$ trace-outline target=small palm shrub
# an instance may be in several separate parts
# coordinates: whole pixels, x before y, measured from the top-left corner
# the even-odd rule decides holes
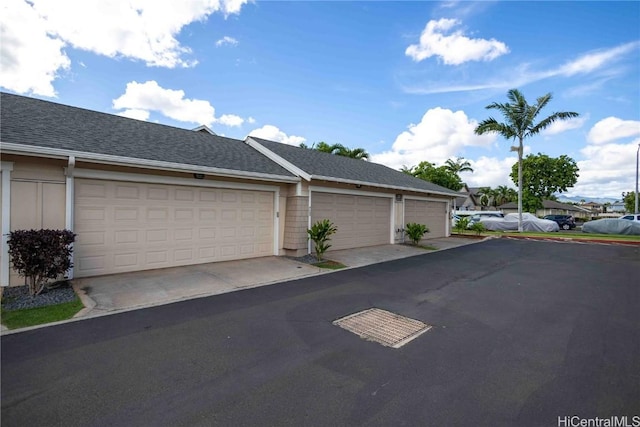
[[[62,275],[72,267],[71,256],[73,249],[71,245],[75,239],[75,234],[68,230],[57,230],[41,229],[39,230],[18,230],[10,232],[8,241],[10,261],[19,275],[25,277],[31,295],[35,296],[41,293],[49,279],[55,279]]]
[[[418,245],[423,236],[430,231],[427,226],[423,224],[413,223],[409,223],[405,225],[405,231],[407,235],[410,239],[414,245]]]
[[[330,236],[337,232],[337,228],[329,219],[325,219],[319,221],[312,225],[310,229],[307,230],[308,235],[308,239],[313,241],[316,255],[318,261],[322,261],[323,254],[332,246],[327,242],[331,241]]]
[[[464,234],[464,232],[467,228],[469,226],[470,218],[468,217],[460,217],[457,221],[455,227],[455,228],[460,234]]]
[[[477,235],[479,235],[486,230],[486,227],[480,222],[478,221],[474,223],[468,228],[476,232]]]

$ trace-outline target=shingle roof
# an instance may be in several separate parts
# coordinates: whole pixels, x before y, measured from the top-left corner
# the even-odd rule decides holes
[[[302,170],[314,178],[326,178],[340,180],[355,181],[375,185],[379,185],[401,189],[414,189],[424,192],[431,192],[450,195],[454,197],[459,195],[459,193],[449,189],[411,176],[383,165],[362,160],[350,158],[322,152],[316,150],[297,147],[285,144],[258,138],[252,136],[251,138],[269,150]]]
[[[97,154],[174,163],[193,166],[217,168],[234,171],[290,177],[295,176],[242,141],[199,132],[146,122],[6,93],[0,93],[1,116],[0,121],[0,138],[1,142]]]

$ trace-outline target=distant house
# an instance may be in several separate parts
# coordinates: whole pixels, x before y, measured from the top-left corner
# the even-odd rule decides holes
[[[625,213],[626,211],[624,201],[617,201],[613,203],[607,208],[607,212],[614,213]]]
[[[595,216],[599,214],[604,212],[604,205],[599,203],[593,202],[588,202],[581,205],[581,207],[582,207],[590,210],[593,216]]]
[[[455,201],[457,210],[468,210],[472,211],[477,210],[482,210],[483,208],[479,198],[481,198],[480,187],[468,187],[467,184],[463,184],[463,187],[459,190],[460,196],[456,197]]]
[[[558,201],[546,200],[542,200],[543,208],[536,211],[535,216],[542,217],[546,215],[558,214],[565,215],[571,215],[575,218],[590,218],[592,215],[590,209],[579,206],[557,202]],[[518,207],[516,202],[510,202],[497,207],[505,213],[518,213]]]

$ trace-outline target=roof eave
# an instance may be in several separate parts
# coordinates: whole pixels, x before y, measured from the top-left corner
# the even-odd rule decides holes
[[[265,180],[277,182],[291,183],[295,183],[301,180],[297,177],[256,172],[243,171],[186,164],[144,159],[69,150],[35,146],[20,144],[0,142],[3,154],[29,155],[35,155],[41,157],[66,159],[70,156],[76,157],[76,162],[80,161],[121,166],[134,166],[139,168],[193,173],[195,172],[231,178],[242,178],[256,180]]]

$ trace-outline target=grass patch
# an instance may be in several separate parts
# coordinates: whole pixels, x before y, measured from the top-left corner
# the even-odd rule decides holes
[[[418,247],[425,250],[438,250],[438,248],[434,246],[430,245],[417,245],[417,247]]]
[[[72,317],[84,307],[81,301],[77,298],[73,301],[65,303],[41,307],[27,309],[7,311],[1,309],[1,318],[2,324],[11,329],[21,328],[54,322],[69,319]]]
[[[551,232],[547,233],[543,232],[524,232],[520,233],[516,232],[494,232],[493,235],[514,236],[546,237],[553,238],[563,238],[577,240],[599,240],[622,241],[640,241],[640,236],[628,235],[602,234],[597,234],[574,232],[570,233],[558,232]]]
[[[335,270],[341,269],[347,267],[343,264],[335,261],[328,260],[324,260],[326,261],[323,261],[312,264],[313,265],[320,268]]]

